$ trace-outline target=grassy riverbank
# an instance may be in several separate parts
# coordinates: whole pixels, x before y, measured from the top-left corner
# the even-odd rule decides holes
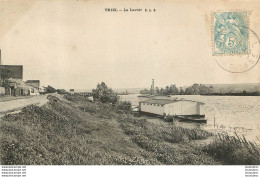
[[[41,107],[36,106],[32,106],[24,108],[21,113],[9,115],[2,118],[0,127],[1,157],[1,165],[17,164],[36,165],[60,165],[64,164],[69,165],[89,165],[94,164],[119,165],[139,165],[162,164],[184,165],[188,164],[201,165],[236,164],[260,164],[259,155],[260,150],[258,146],[245,140],[233,137],[225,136],[217,136],[199,129],[187,129],[171,125],[157,125],[140,118],[136,118],[129,114],[120,112],[110,104],[94,103],[89,102],[82,97],[72,96],[65,96],[66,99],[61,98],[51,97],[49,103]],[[214,140],[209,144],[205,145],[193,143],[194,142],[204,140],[214,135]]]

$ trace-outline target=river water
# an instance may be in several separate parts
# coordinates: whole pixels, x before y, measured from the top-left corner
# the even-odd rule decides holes
[[[235,131],[239,135],[245,136],[248,140],[260,143],[260,96],[211,96],[189,95],[175,95],[171,97],[182,98],[201,102],[205,102],[204,109],[205,116],[208,121],[206,125],[202,125],[187,123],[182,123],[182,126],[194,126],[211,131],[218,132],[223,131],[233,135]],[[128,95],[122,95],[121,98],[122,101],[130,101],[134,105],[138,105],[138,94],[132,94]],[[214,125],[214,117],[215,119],[215,128]]]

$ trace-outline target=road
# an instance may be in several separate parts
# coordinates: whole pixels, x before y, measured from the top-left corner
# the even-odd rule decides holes
[[[13,100],[2,102],[0,102],[0,115],[3,114],[9,113],[20,110],[24,107],[29,106],[27,105],[32,105],[32,104],[41,106],[47,103],[48,102],[47,95],[38,95],[40,96],[35,96],[28,98]]]

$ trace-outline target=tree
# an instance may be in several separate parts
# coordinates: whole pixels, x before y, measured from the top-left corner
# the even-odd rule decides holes
[[[175,95],[179,94],[178,87],[177,89],[176,85],[171,85],[169,91],[170,89],[170,95]]]
[[[182,95],[184,94],[184,92],[182,88],[183,87],[180,87],[180,91],[179,94]]]
[[[53,87],[49,85],[46,87],[44,87],[45,91],[45,93],[55,93],[57,90]]]
[[[163,95],[164,94],[164,90],[165,89],[161,88],[160,93],[160,95]]]
[[[155,93],[158,95],[160,92],[159,88],[157,86],[155,89]]]
[[[200,84],[195,84],[197,83],[194,84],[186,89],[185,94],[188,95],[196,95],[200,94],[199,85]]]
[[[212,86],[208,87],[202,84],[193,84],[193,85],[189,87],[185,90],[185,94],[188,95],[208,95],[213,93],[213,88]]]
[[[102,81],[100,85],[98,82],[97,88],[92,90],[93,97],[94,99],[102,102],[103,103],[116,103],[118,100],[117,94],[103,82]]]
[[[149,90],[145,88],[145,89],[140,91],[140,94],[150,94],[151,92],[151,90]]]
[[[171,86],[166,86],[166,88],[165,89],[161,88],[159,91],[159,88],[156,88],[156,93],[160,95],[175,95],[179,94],[178,87],[177,89],[176,85],[169,85]]]
[[[66,92],[66,90],[62,89],[57,89],[57,93],[60,94],[65,94]]]

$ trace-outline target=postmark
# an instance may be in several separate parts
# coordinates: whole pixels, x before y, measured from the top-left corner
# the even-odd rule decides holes
[[[252,30],[248,28],[247,27],[249,36],[250,34],[250,38],[248,54],[244,55],[231,55],[219,56],[215,56],[216,62],[221,68],[229,72],[236,73],[240,73],[248,71],[254,67],[255,66],[256,66],[259,61],[260,55],[260,41],[256,33]]]
[[[213,55],[232,54],[248,54],[248,36],[249,38],[248,31],[248,15],[247,11],[234,11],[230,12],[213,12],[213,20],[214,28],[213,26],[214,40]]]
[[[213,49],[212,54],[215,58],[216,62],[220,67],[226,71],[234,73],[239,73],[246,72],[253,68],[258,63],[260,56],[260,41],[258,36],[253,30],[248,27],[249,23],[248,12],[244,11],[236,11],[228,12],[212,12],[212,22]]]

